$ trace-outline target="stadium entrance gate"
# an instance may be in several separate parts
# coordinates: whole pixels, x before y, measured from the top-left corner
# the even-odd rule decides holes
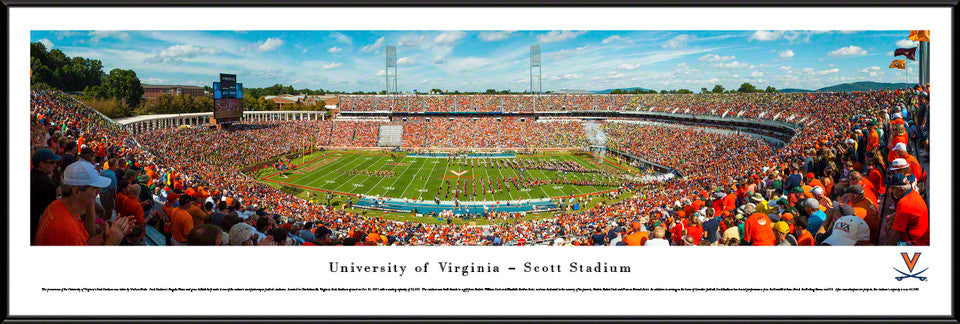
[[[402,145],[402,141],[403,125],[388,125],[384,124],[380,126],[379,131],[378,146],[383,147],[398,147]]]

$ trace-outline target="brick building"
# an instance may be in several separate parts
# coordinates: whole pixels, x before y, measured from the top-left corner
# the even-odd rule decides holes
[[[176,96],[186,94],[197,97],[203,96],[212,97],[212,93],[207,93],[202,87],[181,85],[149,85],[143,84],[144,93],[143,98],[152,99],[165,94]]]

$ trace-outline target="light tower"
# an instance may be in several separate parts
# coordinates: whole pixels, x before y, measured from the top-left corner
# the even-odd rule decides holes
[[[397,55],[395,46],[386,46],[386,66],[385,70],[386,82],[386,92],[389,94],[398,92],[397,81]]]
[[[541,62],[540,45],[531,45],[530,50],[530,93],[538,93],[542,92],[541,83],[541,78],[542,74],[541,67]],[[534,69],[536,69],[536,74],[534,73]]]

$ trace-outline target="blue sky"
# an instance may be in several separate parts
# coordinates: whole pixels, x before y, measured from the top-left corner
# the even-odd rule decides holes
[[[427,91],[433,88],[448,90],[481,91],[492,88],[519,91],[529,90],[529,46],[539,43],[542,53],[543,91],[567,89],[586,90],[637,87],[657,90],[686,88],[698,93],[700,88],[720,84],[729,89],[746,82],[762,87],[815,89],[840,83],[861,81],[905,82],[903,70],[888,69],[894,49],[917,44],[906,39],[909,30],[861,31],[577,31],[563,30],[507,31],[93,31],[31,31],[31,40],[61,50],[68,55],[102,60],[105,73],[114,68],[133,69],[144,84],[209,85],[218,78],[218,73],[236,73],[245,87],[264,87],[279,83],[301,88],[353,91],[384,91],[385,45],[397,45],[398,84],[401,91]],[[917,80],[916,62],[908,61],[909,80]]]

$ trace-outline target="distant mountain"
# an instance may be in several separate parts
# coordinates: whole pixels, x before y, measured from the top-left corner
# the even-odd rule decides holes
[[[608,94],[618,89],[605,89],[607,90],[593,91],[592,92],[592,93],[599,94]],[[624,91],[629,92],[633,91],[634,89],[638,89],[642,91],[648,91],[650,90],[638,87],[634,87],[632,88],[619,88],[619,89]]]
[[[786,88],[788,89],[779,89],[776,91],[783,93],[793,93],[808,92],[812,92],[812,90],[800,89]]]
[[[785,93],[820,92],[843,92],[866,91],[897,89],[911,88],[914,84],[908,83],[885,83],[864,81],[864,82],[845,83],[826,87],[815,90],[797,89],[794,88],[778,89],[778,92]],[[605,89],[607,90],[596,91],[592,91],[592,93],[599,94],[608,94],[617,89]],[[635,89],[639,89],[643,91],[648,91],[647,89],[636,87],[634,88],[622,88],[621,90],[629,92]]]
[[[853,83],[846,83],[822,88],[817,90],[821,92],[842,92],[865,91],[881,90],[900,89],[909,88],[914,85],[910,83],[889,83],[867,82],[857,82]]]

